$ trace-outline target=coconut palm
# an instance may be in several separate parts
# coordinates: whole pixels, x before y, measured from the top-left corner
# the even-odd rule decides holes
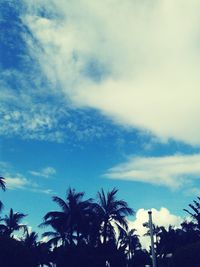
[[[182,232],[181,233],[181,243],[187,245],[187,244],[195,242],[199,240],[200,234],[200,229],[199,231],[198,226],[195,222],[191,221],[185,221],[181,223]]]
[[[70,245],[74,244],[78,244],[83,236],[84,221],[86,220],[89,215],[92,201],[91,199],[83,200],[84,194],[83,192],[77,192],[73,189],[69,188],[66,195],[66,201],[57,196],[53,196],[53,201],[58,204],[62,211],[52,211],[47,213],[44,217],[44,222],[39,226],[51,226],[56,232],[47,232],[44,236],[51,236],[57,240],[61,239],[63,243],[69,243]]]
[[[17,212],[13,212],[13,209],[11,208],[8,216],[7,214],[3,220],[4,222],[4,233],[9,236],[12,237],[14,236],[12,235],[14,231],[18,231],[21,230],[21,229],[25,231],[26,229],[26,225],[22,224],[21,223],[22,219],[27,216],[26,215],[22,213]]]
[[[184,209],[184,211],[186,211],[192,218],[196,223],[199,230],[200,230],[200,197],[197,197],[197,202],[195,199],[192,204],[189,204],[189,206],[191,210],[191,211],[187,209]]]
[[[59,245],[60,244],[64,246],[67,246],[65,245],[69,244],[69,235],[65,228],[66,223],[65,223],[64,219],[60,218],[55,218],[55,221],[53,217],[51,219],[47,220],[46,220],[39,226],[41,227],[50,225],[53,229],[53,231],[47,231],[42,234],[42,237],[45,238],[47,237],[48,239],[47,243],[51,246],[53,245],[55,247]],[[56,216],[58,216],[57,214]],[[61,218],[61,215],[60,216]]]
[[[156,248],[159,242],[159,234],[161,230],[161,227],[154,224],[152,224],[152,227],[153,235],[155,238],[154,242],[155,246]],[[144,236],[148,236],[152,235],[150,233],[149,222],[144,222],[146,223],[142,223],[144,224],[142,225],[148,229],[146,233],[145,232]]]
[[[130,208],[129,208],[127,203],[123,200],[118,200],[116,199],[116,195],[118,191],[116,188],[115,188],[105,194],[105,193],[103,189],[99,192],[98,193],[97,198],[98,196],[98,203],[96,206],[97,213],[99,217],[100,219],[101,217],[101,231],[100,229],[103,239],[103,244],[105,245],[107,241],[115,236],[115,228],[113,227],[119,227],[116,225],[121,225],[124,229],[128,229],[128,225],[126,216],[135,214],[134,213],[134,211]]]
[[[174,247],[178,246],[177,245],[177,231],[175,230],[173,226],[169,225],[168,229],[167,229],[164,227],[163,226],[159,227],[160,230],[157,235],[158,235],[159,240],[157,244],[157,255],[159,255],[163,257],[166,256],[167,253],[171,253],[174,251]]]
[[[134,229],[129,230],[131,231],[125,231],[125,234],[123,238],[123,242],[125,246],[125,254],[127,255],[127,259],[129,260],[133,257],[137,250],[141,249],[141,245],[139,240],[139,236],[136,234],[136,230]]]
[[[35,232],[29,232],[28,229],[26,229],[24,238],[21,239],[22,243],[26,249],[28,249],[32,257],[32,262],[34,265],[35,266],[47,266],[51,267],[52,266],[51,261],[51,253],[50,248],[48,243],[45,243],[41,241],[38,241],[38,234]]]
[[[37,245],[38,234],[35,232],[34,231],[29,233],[28,229],[26,229],[26,233],[24,238],[22,239],[21,239],[24,244],[27,248],[35,248]]]
[[[141,245],[139,240],[139,236],[136,233],[136,229],[126,230],[121,227],[119,227],[119,232],[117,244],[118,250],[122,252],[125,255],[127,263],[127,266],[132,266],[133,259],[136,255],[139,250],[141,250]]]

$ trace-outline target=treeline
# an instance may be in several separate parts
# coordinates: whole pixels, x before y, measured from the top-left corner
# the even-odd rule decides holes
[[[58,210],[49,212],[44,216],[43,222],[38,226],[44,228],[43,239],[46,238],[46,242],[39,240],[37,232],[29,232],[27,225],[23,224],[23,220],[27,215],[10,209],[9,214],[0,218],[0,266],[5,267],[35,267],[39,266],[60,267],[138,267],[151,266],[151,250],[144,250],[141,245],[136,230],[128,228],[128,224],[127,217],[134,214],[134,212],[125,201],[117,198],[117,188],[106,193],[103,189],[97,193],[97,199],[85,199],[83,192],[76,192],[74,189],[68,188],[65,199],[55,196],[53,197],[53,201],[58,205]],[[189,205],[189,209],[185,209],[186,213],[190,215],[192,220],[181,224],[181,228],[177,229],[170,225],[168,229],[163,227],[153,226],[157,266],[162,267],[200,267],[200,198],[198,198]],[[5,179],[0,176],[0,187],[5,191],[6,188]],[[149,235],[148,223],[146,223],[147,231],[146,235]],[[3,209],[3,203],[0,202],[0,208]]]

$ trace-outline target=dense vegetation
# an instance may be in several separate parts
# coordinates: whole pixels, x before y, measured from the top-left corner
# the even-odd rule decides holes
[[[76,192],[74,189],[68,188],[65,199],[55,196],[54,195],[53,200],[58,206],[58,210],[49,212],[44,216],[43,221],[40,225],[44,230],[42,237],[47,237],[48,241],[44,242],[39,240],[37,233],[28,231],[28,227],[23,224],[23,220],[26,215],[22,213],[13,211],[11,208],[9,214],[0,219],[0,266],[7,267],[34,267],[38,266],[61,267],[102,267],[107,266],[118,267],[140,267],[148,265],[151,266],[151,256],[150,251],[142,249],[136,230],[128,228],[127,216],[133,215],[134,211],[130,208],[126,202],[117,198],[117,188],[106,193],[102,190],[98,192],[96,200],[92,199],[84,199],[84,192]],[[154,226],[155,247],[158,267],[200,267],[200,197],[185,210],[193,219],[189,222],[183,222],[180,229],[175,229],[172,225],[167,229],[163,227]],[[0,176],[0,186],[4,192],[6,188],[5,179]],[[4,204],[0,201],[0,209],[2,210]],[[146,223],[147,231],[147,235],[149,234],[148,225]]]

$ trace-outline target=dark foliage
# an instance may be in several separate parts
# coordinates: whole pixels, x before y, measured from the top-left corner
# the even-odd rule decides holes
[[[84,199],[84,192],[76,192],[74,189],[68,188],[65,199],[55,196],[53,197],[53,201],[58,205],[59,209],[55,211],[48,212],[44,217],[40,227],[49,227],[48,231],[44,232],[42,236],[48,238],[48,242],[43,242],[39,241],[38,234],[34,232],[29,232],[27,226],[23,224],[24,214],[10,209],[9,214],[0,219],[0,266],[7,267],[40,267],[44,266],[55,267],[134,267],[143,267],[147,265],[151,265],[151,252],[142,249],[139,238],[135,229],[129,229],[128,226],[127,216],[134,215],[133,211],[124,200],[117,199],[117,188],[106,193],[102,190],[98,192],[96,201],[92,199]],[[163,227],[154,226],[155,243],[157,262],[159,267],[200,267],[200,197],[189,205],[190,210],[185,209],[186,212],[191,215],[192,221],[188,222],[186,221],[181,224],[181,228],[176,229],[172,225],[167,229]],[[5,191],[5,182],[4,178],[0,177],[0,186]],[[146,235],[149,235],[148,228]]]
[[[200,242],[197,242],[182,246],[176,250],[176,251],[173,258],[173,262],[172,266],[175,267],[195,267],[199,267],[200,265]]]

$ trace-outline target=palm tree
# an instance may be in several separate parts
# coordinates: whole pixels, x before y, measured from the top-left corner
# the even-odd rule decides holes
[[[38,241],[38,234],[35,232],[29,232],[28,229],[26,229],[26,233],[24,238],[21,239],[22,243],[23,244],[25,248],[29,250],[32,257],[33,266],[47,266],[51,267],[52,266],[51,261],[51,253],[49,244],[41,241]]]
[[[48,225],[52,227],[54,231],[47,231],[42,234],[42,237],[48,237],[49,240],[47,242],[51,247],[52,245],[55,247],[59,245],[60,244],[64,246],[67,246],[65,245],[69,244],[69,240],[68,235],[65,228],[65,224],[64,220],[61,219],[63,218],[55,218],[55,222],[53,218],[52,219],[44,221],[41,225],[40,223],[40,227],[47,226],[49,226]]]
[[[197,202],[195,199],[192,204],[189,204],[189,206],[191,209],[191,211],[187,209],[184,209],[184,211],[185,211],[193,218],[196,223],[199,230],[200,230],[200,197],[197,197]]]
[[[157,234],[158,238],[158,240],[156,248],[157,259],[159,266],[168,266],[171,256],[172,258],[174,254],[177,249],[182,246],[186,244],[188,240],[187,240],[183,230],[178,228],[177,229],[170,225],[166,228],[162,226],[159,227],[160,230],[159,231]]]
[[[128,261],[130,261],[133,257],[137,251],[141,249],[141,245],[139,240],[139,236],[136,233],[136,229],[127,230],[127,232],[125,229],[121,228],[119,233],[118,242],[118,249],[124,251],[124,253],[126,256]]]
[[[159,235],[158,235],[161,229],[160,227],[154,224],[152,224],[153,236],[155,236],[155,244],[157,247],[158,240],[159,242],[158,238],[159,240]],[[144,235],[145,236],[150,236],[149,222],[145,222],[144,224],[143,222],[143,226],[149,229],[148,230]]]
[[[0,187],[4,192],[6,190],[5,179],[6,178],[0,177]],[[3,204],[0,200],[0,212],[3,208]]]
[[[35,248],[37,245],[38,234],[37,233],[33,231],[34,232],[29,233],[28,229],[26,229],[26,234],[24,238],[22,239],[21,239],[24,244],[27,248]]]
[[[105,245],[110,238],[112,239],[115,235],[115,231],[114,227],[118,227],[118,225],[122,226],[123,228],[127,230],[128,226],[126,216],[135,214],[134,213],[134,211],[130,208],[129,208],[127,203],[123,200],[118,200],[116,199],[116,195],[118,191],[116,188],[115,188],[105,194],[105,193],[103,189],[99,192],[98,193],[97,198],[98,196],[98,203],[96,206],[97,213],[99,217],[100,219],[101,217],[101,232],[103,239],[103,244]]]
[[[134,232],[137,230],[133,229],[129,231],[127,231],[125,239],[126,249],[126,251],[128,259],[131,259],[133,257],[137,250],[141,249],[141,246],[138,235]]]
[[[199,240],[200,234],[200,230],[198,229],[198,225],[192,221],[188,222],[189,221],[185,221],[181,223],[182,232],[181,235],[182,238],[181,243],[187,245],[187,244],[195,242]]]
[[[167,253],[172,253],[174,249],[174,248],[177,244],[176,243],[176,237],[177,233],[173,226],[169,225],[168,229],[167,229],[164,227],[163,226],[159,227],[159,232],[157,233],[159,240],[156,247],[157,249],[157,255],[164,257],[165,257]]]
[[[3,220],[5,224],[4,231],[5,234],[11,237],[14,237],[10,235],[12,235],[14,231],[18,231],[22,229],[25,231],[26,227],[26,225],[21,224],[22,219],[27,216],[28,215],[26,215],[22,213],[17,212],[13,212],[13,209],[11,208],[8,216],[7,214]]]
[[[66,201],[57,196],[53,196],[53,201],[58,204],[62,211],[52,211],[47,213],[44,217],[44,222],[39,226],[51,226],[56,232],[47,232],[44,236],[50,236],[57,239],[54,240],[62,240],[63,244],[69,243],[70,245],[74,244],[78,244],[83,236],[84,222],[89,216],[92,199],[83,200],[84,194],[83,192],[77,192],[73,189],[69,188],[66,195]]]

